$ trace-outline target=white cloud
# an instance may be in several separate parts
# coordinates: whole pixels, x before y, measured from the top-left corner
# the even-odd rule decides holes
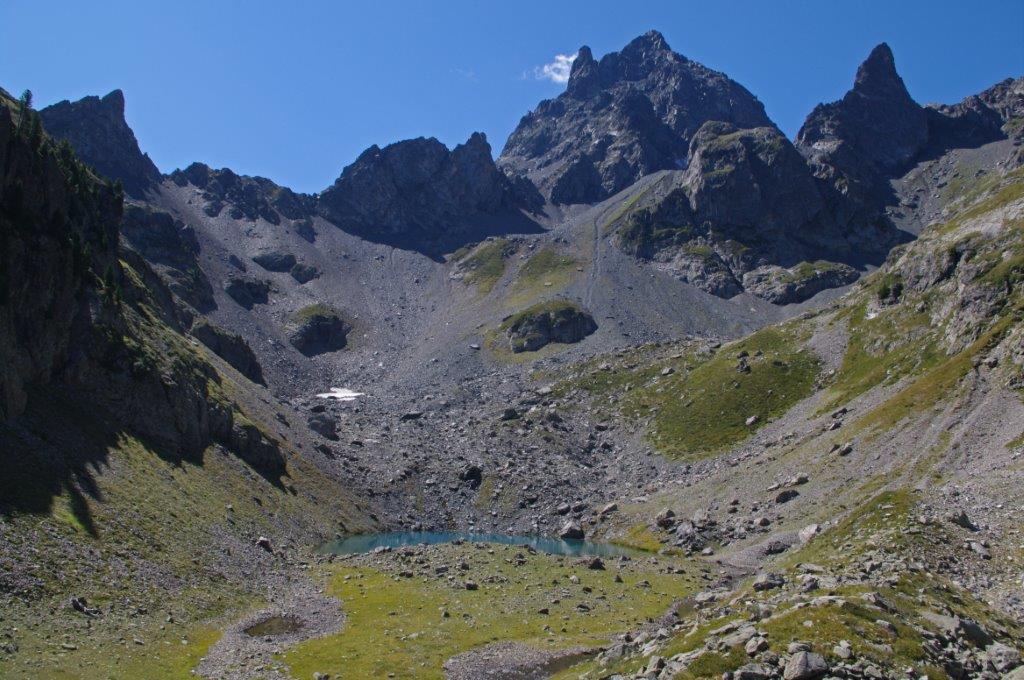
[[[461,78],[474,83],[479,82],[479,78],[474,69],[451,68],[449,72]]]
[[[534,69],[534,77],[539,80],[547,79],[560,84],[568,82],[572,64],[576,58],[575,54],[571,55],[557,54],[552,62],[543,65]]]

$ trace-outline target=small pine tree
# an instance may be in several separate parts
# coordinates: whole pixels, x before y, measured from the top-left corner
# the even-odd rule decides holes
[[[35,112],[30,110],[25,114],[30,118],[28,132],[29,141],[32,147],[38,150],[42,143],[43,135],[42,125],[40,116]]]
[[[33,96],[31,90],[27,89],[22,93],[19,103],[19,111],[20,117],[18,127],[19,132],[23,132],[28,129],[30,114],[32,107]]]

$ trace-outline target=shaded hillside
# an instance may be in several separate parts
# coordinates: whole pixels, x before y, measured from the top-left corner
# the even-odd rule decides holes
[[[200,621],[260,598],[260,588],[287,559],[282,546],[290,540],[317,541],[345,528],[369,525],[357,498],[314,455],[298,453],[306,434],[287,425],[287,415],[247,379],[185,335],[183,317],[170,292],[139,254],[118,244],[123,201],[118,189],[93,175],[66,143],[56,143],[43,133],[38,114],[0,90],[0,235],[3,245],[0,352],[4,361],[0,461],[5,472],[0,479],[0,597],[9,631],[0,650],[0,676],[9,677],[93,677],[95,673],[125,677],[168,677],[213,641]],[[115,653],[129,627],[137,638],[134,648]],[[162,656],[157,647],[171,640],[181,652]],[[261,562],[263,575],[253,580],[250,569]],[[270,537],[264,549],[255,544],[261,535]]]

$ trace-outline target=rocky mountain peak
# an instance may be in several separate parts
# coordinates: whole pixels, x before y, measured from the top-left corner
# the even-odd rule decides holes
[[[656,31],[652,30],[634,39],[628,44],[616,55],[608,55],[607,61],[601,59],[609,71],[618,71],[617,75],[624,78],[633,79],[644,78],[660,65],[681,58],[672,51],[662,34]]]
[[[772,126],[761,104],[750,92],[724,75],[673,52],[664,37],[654,30],[631,41],[619,52],[612,52],[595,61],[589,47],[581,48],[573,65],[566,92],[555,99],[542,102],[537,109],[524,117],[509,139],[498,162],[505,169],[528,176],[553,203],[589,203],[607,198],[650,172],[678,167],[686,156],[692,135],[708,120],[719,120],[744,128]]]
[[[120,89],[115,89],[100,99],[100,104],[110,110],[111,113],[122,119],[124,118],[125,104],[124,92]]]
[[[127,194],[134,197],[142,197],[148,189],[160,181],[161,174],[149,157],[140,150],[136,137],[125,119],[125,100],[122,90],[116,89],[102,97],[88,96],[73,103],[66,100],[40,110],[44,127],[52,137],[69,141],[82,159],[106,177],[121,181]]]
[[[435,138],[419,138],[401,141],[381,148],[375,145],[363,152],[320,197],[319,210],[324,217],[344,229],[369,239],[435,254],[454,244],[461,245],[471,232],[493,226],[504,219],[523,220],[520,211],[536,204],[527,186],[506,176],[495,164],[485,135],[476,131],[464,143],[451,150]]]
[[[894,57],[890,47],[884,42],[876,46],[865,60],[859,67],[856,75],[852,92],[864,97],[880,97],[895,100],[912,101],[903,81],[897,72]]]
[[[853,88],[838,102],[820,105],[814,109],[797,135],[797,145],[815,162],[833,164],[839,161],[848,175],[862,181],[879,172],[886,172],[897,169],[909,162],[925,145],[929,133],[925,110],[912,99],[896,70],[893,54],[888,45],[883,43],[875,47],[858,69]]]
[[[584,44],[579,50],[570,70],[570,75],[567,87],[567,95],[576,98],[587,98],[595,95],[600,90],[600,76],[598,62],[594,59],[590,48]]]

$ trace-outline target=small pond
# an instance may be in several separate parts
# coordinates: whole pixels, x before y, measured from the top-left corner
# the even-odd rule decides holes
[[[319,548],[322,553],[342,555],[365,553],[380,547],[389,547],[393,548],[413,545],[446,543],[458,540],[477,543],[494,543],[510,545],[527,545],[543,553],[574,556],[599,556],[608,557],[624,555],[637,556],[637,551],[612,544],[580,540],[566,540],[555,538],[536,536],[481,533],[441,532],[394,532],[390,533],[363,534],[352,536],[330,542]]]
[[[287,634],[296,632],[302,628],[302,624],[297,618],[290,616],[273,616],[250,626],[243,631],[250,636],[255,637],[274,636]]]

